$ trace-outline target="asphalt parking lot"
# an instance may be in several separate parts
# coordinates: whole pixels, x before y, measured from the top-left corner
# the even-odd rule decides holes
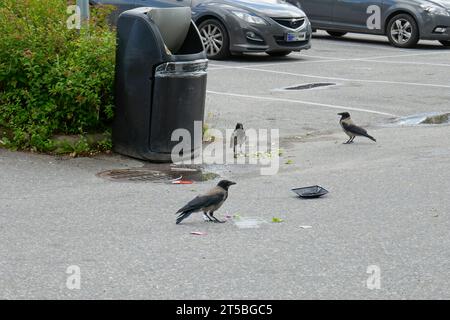
[[[295,53],[283,59],[276,59],[257,55],[244,58],[237,58],[231,62],[211,62],[210,74],[209,78],[210,104],[222,103],[222,98],[233,102],[227,109],[216,111],[222,113],[245,109],[252,114],[256,110],[244,107],[253,101],[258,101],[258,124],[265,120],[262,114],[279,115],[278,119],[263,124],[269,127],[275,127],[291,130],[291,125],[297,135],[300,123],[286,122],[286,119],[302,121],[301,127],[312,127],[316,130],[333,129],[335,118],[317,117],[317,112],[327,112],[331,113],[335,110],[358,110],[358,117],[364,121],[374,120],[407,115],[424,112],[424,105],[432,105],[435,111],[448,110],[448,101],[449,77],[447,72],[450,50],[434,42],[421,42],[417,49],[409,50],[394,48],[390,46],[384,37],[354,35],[340,39],[334,39],[319,31],[313,39],[313,49],[299,53]],[[337,85],[323,90],[280,92],[276,89],[308,83],[319,82],[333,83]],[[284,108],[275,108],[280,103]],[[291,116],[299,113],[299,117]],[[288,116],[283,116],[286,110]],[[253,118],[248,114],[247,119]],[[239,81],[235,81],[238,74]]]
[[[268,222],[255,229],[238,229],[231,220],[224,224],[206,224],[198,214],[177,227],[174,213],[197,194],[209,188],[216,180],[186,185],[146,182],[116,182],[96,177],[97,173],[110,169],[142,167],[142,162],[116,155],[101,155],[91,158],[64,158],[0,150],[0,298],[153,299],[450,299],[450,208],[448,193],[450,189],[450,128],[447,124],[433,125],[399,126],[396,121],[400,118],[421,113],[450,112],[450,49],[433,42],[421,42],[417,48],[405,50],[391,47],[385,38],[357,35],[334,39],[320,32],[314,36],[311,50],[280,58],[258,55],[235,57],[229,61],[211,61],[209,70],[206,121],[209,127],[220,129],[233,128],[238,121],[247,128],[280,129],[281,169],[276,176],[260,176],[258,170],[232,165],[209,169],[237,182],[231,189],[229,198],[216,216],[237,215],[244,217],[257,217]],[[337,112],[349,111],[355,120],[377,138],[377,144],[358,137],[352,145],[342,145],[347,137],[339,128]],[[327,196],[314,200],[301,200],[291,193],[290,188],[318,184],[331,191]],[[81,288],[72,290],[66,287],[68,266],[78,266],[81,274]],[[321,82],[333,85],[316,89],[287,91],[282,88]],[[379,286],[366,285],[374,268],[380,272]],[[269,223],[274,216],[283,219],[283,223]],[[203,236],[190,235],[191,231],[206,232]]]

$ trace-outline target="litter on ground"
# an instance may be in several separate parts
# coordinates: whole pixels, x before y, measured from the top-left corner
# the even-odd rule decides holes
[[[201,236],[206,235],[208,234],[204,232],[200,232],[194,231],[196,232],[192,232],[189,234],[194,235]]]

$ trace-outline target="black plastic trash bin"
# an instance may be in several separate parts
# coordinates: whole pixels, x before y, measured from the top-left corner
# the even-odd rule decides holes
[[[208,63],[199,32],[191,18],[191,12],[189,7],[149,8],[144,7],[123,12],[118,19],[117,30],[116,78],[115,91],[115,118],[113,124],[113,149],[118,153],[141,159],[159,162],[170,162],[172,148],[180,142],[171,140],[172,132],[177,129],[187,129],[191,135],[191,151],[183,153],[183,158],[190,158],[197,154],[201,147],[201,139],[194,139],[194,121],[203,123],[204,115]]]

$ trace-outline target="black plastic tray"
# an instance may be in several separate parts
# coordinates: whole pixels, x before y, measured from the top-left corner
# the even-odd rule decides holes
[[[328,193],[328,191],[322,187],[315,185],[317,186],[312,186],[292,189],[292,191],[298,195],[299,197],[306,198],[317,198],[322,196]]]

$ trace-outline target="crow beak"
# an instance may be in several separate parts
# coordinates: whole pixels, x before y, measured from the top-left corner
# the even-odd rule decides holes
[[[236,185],[236,182],[231,182],[230,180],[230,185]]]

